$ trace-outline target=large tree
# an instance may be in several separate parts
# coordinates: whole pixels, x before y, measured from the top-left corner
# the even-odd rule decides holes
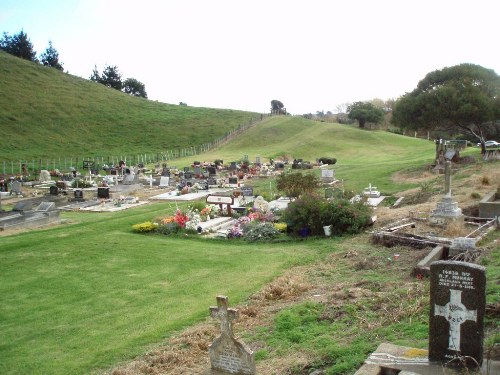
[[[357,120],[360,128],[364,128],[367,122],[373,123],[377,123],[381,121],[384,117],[384,111],[376,106],[370,102],[363,102],[359,101],[350,105],[347,109],[348,118],[352,120]]]
[[[62,71],[63,69],[63,63],[59,62],[59,55],[58,51],[54,48],[51,41],[49,41],[49,45],[45,52],[40,55],[40,61],[43,65],[55,68]]]
[[[123,83],[123,91],[128,94],[134,96],[140,97],[147,98],[147,94],[145,89],[145,85],[139,81],[133,78],[127,78]]]
[[[31,61],[36,62],[36,53],[30,40],[25,32],[22,29],[19,33],[12,36],[5,32],[3,33],[3,37],[0,41],[0,48],[6,52],[15,56]]]
[[[117,66],[108,66],[110,65],[106,66],[101,76],[101,80],[100,83],[117,90],[121,90],[123,85],[121,78],[121,74],[119,71]]]
[[[271,114],[286,114],[286,108],[285,110],[284,105],[281,101],[277,100],[272,100],[271,103]]]
[[[495,134],[499,127],[500,113],[500,77],[492,70],[473,64],[462,64],[434,71],[426,75],[424,79],[419,82],[416,89],[397,100],[394,106],[392,122],[400,127],[415,130],[441,130],[457,134],[471,135],[481,143],[483,154],[485,150],[484,143],[489,134]]]

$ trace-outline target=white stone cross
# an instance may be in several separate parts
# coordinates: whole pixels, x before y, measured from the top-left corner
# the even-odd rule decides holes
[[[217,296],[217,307],[210,307],[210,313],[213,318],[220,318],[221,322],[221,334],[225,334],[230,337],[234,337],[232,329],[232,320],[238,319],[238,310],[236,309],[228,308],[228,296]]]
[[[458,290],[450,289],[450,301],[444,306],[442,306],[435,304],[434,309],[434,315],[444,317],[449,323],[449,344],[448,349],[456,351],[460,351],[460,341],[461,337],[460,328],[461,324],[467,321],[472,321],[477,322],[477,310],[467,310],[461,301],[461,297],[462,291]]]

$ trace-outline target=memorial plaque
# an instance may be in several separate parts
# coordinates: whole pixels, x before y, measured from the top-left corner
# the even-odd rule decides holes
[[[217,180],[213,178],[208,178],[207,181],[208,185],[217,185]]]
[[[160,188],[164,188],[169,186],[170,178],[170,177],[161,176],[160,179],[159,186]]]
[[[485,292],[486,279],[485,274],[485,267],[469,263],[454,261],[436,261],[431,264],[430,295],[429,348],[429,360],[442,362],[457,366],[475,367],[482,363],[483,355],[484,318],[486,297]]]
[[[240,188],[240,189],[242,196],[253,196],[253,186],[244,186]]]
[[[97,197],[100,199],[109,199],[110,196],[109,191],[110,190],[109,187],[98,187],[97,192]]]
[[[325,179],[333,179],[334,177],[334,170],[326,169],[322,169],[321,172],[321,178]]]
[[[229,180],[229,184],[237,184],[238,182],[238,178],[236,177],[229,177],[228,182]]]
[[[212,195],[213,194],[209,195],[208,195],[206,199],[206,203],[213,204],[226,204],[230,205],[234,204],[234,201],[232,196]]]

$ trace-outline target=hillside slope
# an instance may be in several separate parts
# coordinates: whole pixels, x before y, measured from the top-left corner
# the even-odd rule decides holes
[[[69,157],[73,154],[86,155],[103,155],[126,153],[160,152],[165,150],[199,145],[210,142],[241,125],[249,123],[250,119],[260,117],[259,114],[235,110],[200,108],[172,105],[129,96],[114,89],[15,57],[0,51],[0,130],[2,135],[0,139],[0,160],[14,160],[51,157]]]
[[[338,160],[334,168],[338,179],[344,180],[346,189],[359,190],[371,183],[387,193],[410,186],[405,184],[395,187],[391,177],[393,172],[410,167],[418,163],[431,163],[434,158],[435,144],[431,141],[404,136],[384,131],[363,130],[352,126],[312,121],[301,117],[280,116],[267,119],[246,131],[243,136],[238,137],[220,147],[205,154],[197,156],[196,159],[208,160],[222,159],[226,162],[242,160],[245,155],[253,162],[258,155],[264,162],[272,158],[276,160],[285,156],[291,161],[295,158],[313,162],[320,157],[333,157]],[[191,165],[195,158],[188,157],[176,160],[173,164],[179,166]]]

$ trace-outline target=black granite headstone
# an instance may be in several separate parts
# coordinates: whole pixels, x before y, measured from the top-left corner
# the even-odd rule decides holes
[[[110,197],[109,191],[109,187],[98,187],[97,192],[97,197],[100,199],[109,199]]]
[[[77,199],[83,199],[83,191],[79,189],[78,190],[74,190],[74,198]]]
[[[244,186],[240,188],[241,194],[244,196],[253,196],[253,186]]]
[[[50,185],[49,191],[50,195],[54,195],[54,196],[58,195],[58,190],[60,189],[56,186],[52,185],[51,187]]]
[[[436,261],[431,264],[430,269],[431,276],[430,283],[430,310],[429,333],[429,360],[442,362],[456,366],[475,367],[482,363],[483,355],[484,318],[486,298],[485,293],[486,280],[485,267],[469,263],[454,261]]]
[[[208,178],[207,181],[208,185],[217,185],[217,180],[214,178]]]
[[[207,170],[210,176],[211,175],[216,175],[216,167],[208,167]]]
[[[228,182],[229,180],[229,184],[237,184],[238,182],[238,178],[236,177],[229,177]]]

